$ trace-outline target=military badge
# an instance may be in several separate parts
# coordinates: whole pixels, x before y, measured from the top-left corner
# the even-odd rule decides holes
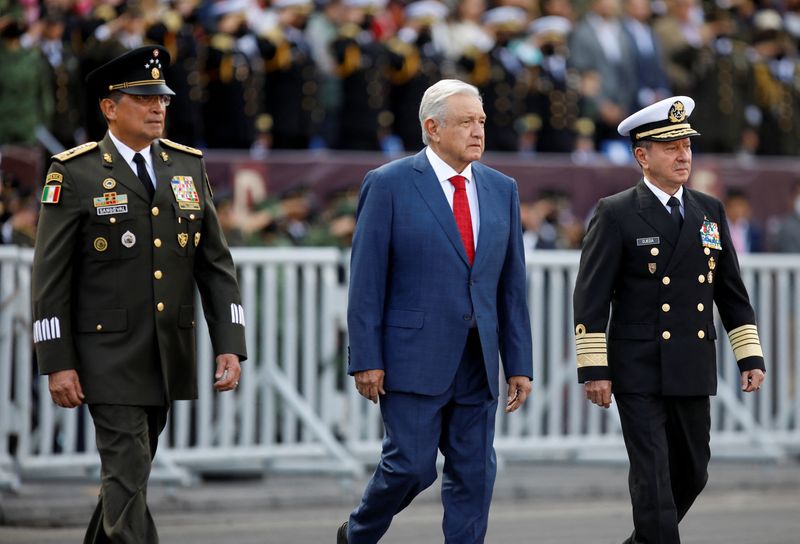
[[[652,274],[654,274],[656,271],[657,267],[657,263],[651,263],[653,262],[649,263],[648,264],[648,271]]]
[[[178,242],[181,248],[186,247],[186,246],[188,242],[188,234],[186,233],[179,233],[177,236]]]
[[[127,194],[118,194],[115,192],[107,192],[101,197],[97,197],[92,200],[98,216],[114,215],[128,212],[128,199]]]
[[[194,246],[197,247],[198,247],[200,241],[201,235],[200,231],[194,234]]]
[[[717,223],[705,219],[700,230],[702,245],[706,248],[720,250],[722,249],[719,229]]]
[[[200,210],[200,202],[198,194],[194,185],[192,177],[188,176],[174,176],[170,182],[173,193],[180,209],[183,210]]]
[[[675,123],[683,122],[685,119],[685,106],[681,101],[677,101],[673,103],[668,113],[668,118],[670,122]]]
[[[45,183],[47,184],[52,182],[55,183],[61,183],[63,180],[63,175],[57,172],[52,172],[47,175]]]
[[[109,164],[109,165],[113,163],[112,157],[110,153],[103,153],[103,159],[104,163]]]
[[[61,186],[59,185],[45,185],[42,192],[41,201],[44,204],[57,204],[60,198]]]
[[[716,265],[715,259],[712,257],[710,257],[708,261],[708,267],[710,268],[708,269],[713,271],[715,269]]]
[[[713,272],[711,271],[709,271],[707,276],[707,280],[709,284],[713,283]]]
[[[167,162],[169,159],[169,155],[164,151],[163,150],[160,154],[162,161]]]
[[[94,239],[93,245],[95,250],[99,252],[103,252],[107,250],[108,244],[107,240],[103,237],[98,237]]]
[[[121,238],[121,242],[124,247],[129,248],[133,247],[136,242],[136,238],[134,234],[130,231],[126,231]]]
[[[104,189],[109,190],[113,189],[116,185],[116,181],[112,178],[107,178],[103,180],[102,185]]]

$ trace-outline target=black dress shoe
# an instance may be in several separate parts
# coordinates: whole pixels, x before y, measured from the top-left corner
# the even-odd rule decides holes
[[[348,544],[347,531],[348,526],[348,522],[346,521],[337,529],[337,544]]]

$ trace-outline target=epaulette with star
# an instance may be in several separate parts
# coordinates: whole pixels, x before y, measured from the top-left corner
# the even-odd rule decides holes
[[[191,147],[166,139],[160,139],[160,142],[167,146],[172,148],[178,150],[182,151],[186,153],[201,157],[203,156],[203,152],[201,150]]]
[[[87,142],[75,147],[52,156],[52,159],[62,162],[65,162],[85,153],[94,149],[98,146],[98,142]]]

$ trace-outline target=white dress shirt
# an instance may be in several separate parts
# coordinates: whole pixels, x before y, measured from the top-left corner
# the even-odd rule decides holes
[[[437,155],[430,147],[426,147],[426,155],[442,188],[442,189],[452,211],[455,188],[449,180],[454,176],[459,175],[466,179],[465,187],[470,210],[473,232],[473,240],[476,247],[477,247],[480,220],[477,189],[473,179],[472,169],[470,163],[461,173],[457,172]]]
[[[137,152],[122,142],[109,130],[109,136],[122,157],[132,170],[133,174],[138,178],[138,173],[137,166],[133,159]],[[144,157],[146,168],[155,189],[157,183],[151,153],[151,146],[147,146],[147,147],[138,152]]]
[[[671,207],[666,204],[671,196],[673,196],[678,199],[680,204],[679,208],[682,216],[685,216],[683,198],[683,187],[682,185],[674,195],[670,195],[656,186],[645,177],[644,176],[644,181],[647,186],[655,195],[665,208],[671,215]]]

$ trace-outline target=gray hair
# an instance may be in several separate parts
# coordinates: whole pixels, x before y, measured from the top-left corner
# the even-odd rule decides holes
[[[443,79],[429,87],[425,92],[420,103],[419,116],[422,132],[422,140],[425,145],[429,145],[429,139],[425,129],[424,124],[427,119],[433,119],[443,125],[447,107],[447,99],[451,96],[459,94],[463,94],[473,96],[482,102],[480,94],[477,88],[472,85],[459,80],[451,79]]]

